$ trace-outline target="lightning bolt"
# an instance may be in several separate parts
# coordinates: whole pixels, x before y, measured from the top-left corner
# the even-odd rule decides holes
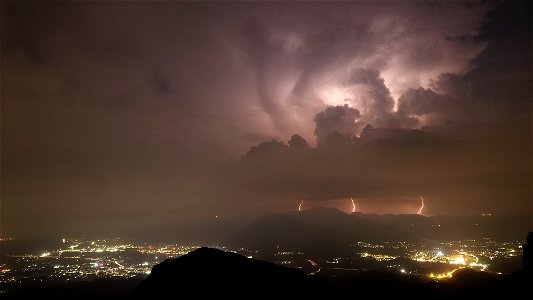
[[[420,196],[421,200],[421,207],[419,209],[417,214],[418,214],[420,215],[422,211],[422,210],[424,207],[424,200],[422,196]]]
[[[352,212],[353,214],[356,210],[356,208],[354,200],[351,196],[350,198],[352,203],[353,208],[352,206]]]
[[[304,201],[302,200],[298,207],[298,211],[301,211],[302,206]]]

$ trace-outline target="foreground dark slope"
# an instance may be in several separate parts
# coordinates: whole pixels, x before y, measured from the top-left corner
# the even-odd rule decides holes
[[[297,269],[289,268],[254,259],[250,259],[238,254],[210,248],[200,248],[179,258],[166,260],[154,267],[150,275],[134,290],[133,298],[145,299],[155,297],[162,297],[166,295],[176,295],[177,290],[185,293],[182,295],[192,295],[196,297],[211,296],[247,296],[254,297],[259,295],[283,293],[294,293],[301,289],[307,276],[304,272]],[[247,295],[247,291],[253,291],[254,294]]]
[[[495,277],[487,273],[466,269],[456,272],[453,278],[446,282],[429,281],[416,277],[387,272],[360,271],[348,272],[334,276],[308,275],[299,270],[280,266],[266,262],[247,258],[238,254],[207,248],[201,248],[179,258],[166,260],[153,268],[151,275],[134,290],[131,298],[138,299],[153,298],[157,299],[170,298],[182,298],[186,295],[193,295],[200,298],[209,297],[254,298],[267,296],[272,297],[290,296],[294,297],[319,298],[337,296],[382,296],[407,297],[411,299],[461,297],[507,297],[528,293],[533,277],[530,271],[523,270],[506,276]]]

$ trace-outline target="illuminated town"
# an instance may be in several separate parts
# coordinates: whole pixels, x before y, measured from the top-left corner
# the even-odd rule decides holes
[[[338,272],[377,269],[423,277],[429,280],[441,280],[451,277],[457,269],[467,268],[499,274],[506,273],[500,266],[520,262],[521,241],[511,242],[498,242],[490,239],[472,240],[437,242],[427,242],[415,244],[400,242],[385,242],[377,244],[358,242],[351,245],[351,254],[344,257],[322,258],[308,257],[304,252],[278,248],[275,253],[265,253],[242,248],[233,250],[217,245],[209,246],[236,252],[246,256],[268,260],[283,265],[302,269],[311,274],[319,273],[326,276]],[[179,257],[199,247],[194,245],[136,243],[117,238],[90,240],[88,239],[60,239],[57,249],[44,249],[37,253],[3,254],[0,266],[0,283],[4,292],[8,286],[32,286],[62,284],[73,281],[83,281],[101,278],[142,278],[148,275],[154,265],[168,258]]]
[[[148,275],[155,264],[168,258],[179,257],[199,247],[194,245],[159,244],[137,243],[128,242],[118,238],[93,240],[77,239],[61,239],[59,249],[44,249],[39,253],[30,253],[2,255],[2,264],[0,264],[0,284],[31,286],[61,284],[77,280],[90,280],[100,278],[122,277],[129,278]]]

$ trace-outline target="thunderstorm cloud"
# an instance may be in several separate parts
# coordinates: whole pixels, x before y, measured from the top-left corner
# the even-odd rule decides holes
[[[2,229],[9,234],[53,232],[62,228],[109,228],[210,215],[241,214],[253,211],[277,211],[291,208],[302,199],[325,201],[354,197],[365,203],[392,203],[380,206],[379,212],[400,212],[393,203],[416,203],[423,193],[430,213],[477,213],[481,210],[512,212],[530,210],[531,188],[531,31],[530,3],[442,2],[408,2],[270,3],[118,2],[2,2],[2,78]]]

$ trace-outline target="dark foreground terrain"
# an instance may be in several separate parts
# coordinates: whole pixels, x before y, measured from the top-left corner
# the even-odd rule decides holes
[[[467,269],[456,272],[452,278],[444,282],[429,281],[413,276],[391,273],[368,271],[360,271],[342,272],[334,276],[310,275],[298,269],[288,268],[271,263],[245,257],[238,254],[210,248],[200,248],[179,258],[166,260],[154,267],[150,275],[143,281],[136,279],[98,280],[91,282],[73,283],[62,286],[21,290],[14,290],[1,298],[8,299],[151,299],[180,299],[192,296],[201,298],[208,297],[256,298],[270,297],[327,298],[340,296],[355,297],[365,296],[384,297],[407,297],[411,299],[436,298],[442,299],[451,297],[463,299],[470,298],[488,298],[530,295],[532,291],[533,275],[531,271],[525,269],[508,275],[495,277],[487,273],[474,271]]]

